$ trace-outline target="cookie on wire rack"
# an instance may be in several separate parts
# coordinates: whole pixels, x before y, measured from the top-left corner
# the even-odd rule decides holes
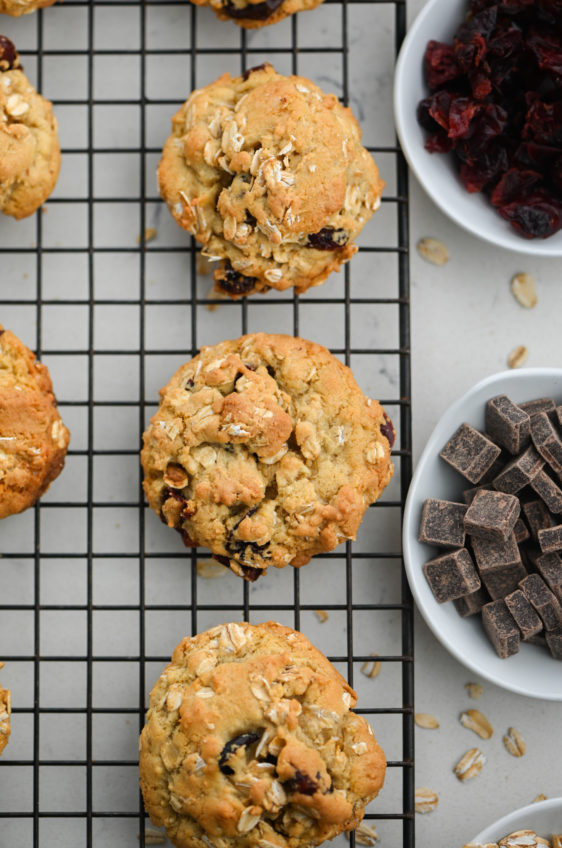
[[[311,10],[317,7],[324,0],[191,0],[195,5],[210,6],[220,20],[232,20],[238,25],[246,29],[253,29],[258,28],[276,23],[297,12]]]
[[[57,123],[52,111],[52,104],[36,91],[27,78],[20,64],[19,57],[14,44],[4,36],[0,35],[0,211],[17,219],[26,217],[34,213],[53,191],[59,174],[61,157],[57,129]]]
[[[60,473],[63,467],[70,436],[59,415],[49,373],[46,366],[36,361],[32,352],[10,331],[4,331],[0,325],[0,519],[22,511],[33,505]]]
[[[299,338],[258,333],[204,348],[198,356],[180,368],[161,392],[160,406],[145,434],[141,457],[145,475],[144,488],[150,506],[167,525],[178,530],[187,546],[206,545],[220,562],[251,582],[271,567],[302,566],[315,554],[329,551],[346,540],[354,538],[366,509],[378,498],[394,473],[390,453],[394,438],[393,425],[379,403],[364,396],[350,370],[322,346]]]
[[[377,795],[384,782],[386,760],[367,720],[351,711],[358,697],[325,656],[300,633],[271,621],[265,624],[229,623],[182,641],[174,651],[171,662],[155,684],[140,741],[140,782],[146,808],[155,826],[165,826],[169,838],[177,848],[310,848],[360,825],[367,804]]]
[[[11,731],[11,695],[10,691],[5,689],[0,685],[0,755],[2,753],[8,743]],[[0,669],[4,668],[4,663],[0,661]]]
[[[0,13],[4,13],[13,16],[19,16],[30,13],[38,9],[44,8],[54,4],[55,0],[0,0]]]
[[[357,252],[354,240],[379,206],[384,185],[373,158],[361,144],[361,130],[350,109],[342,106],[334,94],[326,94],[307,78],[278,74],[271,65],[265,64],[234,78],[227,73],[205,88],[194,91],[172,120],[173,131],[164,147],[158,173],[160,191],[178,225],[191,232],[203,246],[203,254],[218,264],[215,276],[217,290],[234,298],[271,289],[283,290],[293,287],[298,293],[321,283]]]

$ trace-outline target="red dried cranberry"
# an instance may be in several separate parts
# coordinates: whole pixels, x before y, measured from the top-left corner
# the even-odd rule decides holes
[[[257,66],[254,66],[246,70],[243,74],[243,80],[245,81],[249,78],[252,73],[266,69],[270,63],[265,62]]]
[[[466,97],[455,97],[451,103],[449,114],[449,129],[448,134],[451,139],[462,138],[468,134],[472,120],[480,111],[482,107],[470,98]]]
[[[435,93],[431,96],[429,106],[429,115],[444,129],[449,132],[449,114],[451,105],[455,95],[446,90],[442,90]]]
[[[459,76],[460,71],[453,48],[449,45],[444,43],[432,40],[428,43],[424,58],[425,71],[428,85],[431,90],[435,90],[443,85]]]
[[[256,277],[243,275],[233,269],[231,264],[227,261],[221,275],[217,281],[218,286],[226,292],[230,294],[237,295],[247,294],[253,291],[258,281]]]
[[[562,102],[556,102],[550,103],[536,99],[530,106],[527,114],[527,118],[523,133],[523,139],[533,139],[544,144],[562,147]]]
[[[546,238],[559,231],[562,226],[562,203],[545,192],[538,192],[521,201],[517,201],[499,208],[500,215],[506,220],[523,236],[527,238]]]
[[[382,435],[386,437],[389,443],[391,450],[394,445],[395,439],[395,431],[391,420],[385,411],[384,416],[385,422],[380,428]]]
[[[340,249],[346,245],[348,241],[348,234],[342,229],[336,229],[327,227],[322,229],[317,233],[308,235],[307,242],[307,246],[315,249],[324,251]]]
[[[318,783],[305,773],[296,770],[293,778],[285,782],[285,787],[292,793],[296,793],[307,796],[313,796],[319,789]],[[316,776],[320,780],[320,775],[318,772]]]
[[[219,757],[218,763],[220,771],[227,775],[235,775],[234,771],[228,764],[228,759],[241,747],[247,747],[260,740],[263,734],[263,730],[253,732],[245,733],[238,736],[227,742],[224,746]]]
[[[459,174],[465,188],[471,193],[481,191],[496,179],[500,174],[509,168],[509,155],[507,147],[500,141],[494,140],[482,155],[470,163],[462,162],[459,167]]]
[[[254,582],[264,573],[261,569],[240,564],[240,567],[244,575],[244,579],[250,582]]]
[[[229,0],[225,0],[222,7],[224,11],[230,18],[235,19],[260,20],[267,20],[276,10],[284,0],[266,0],[262,2],[254,4],[249,4],[243,7],[237,7]]]
[[[558,157],[553,166],[550,173],[554,185],[562,196],[562,155]]]
[[[0,71],[6,71],[14,69],[21,69],[21,67],[18,53],[13,42],[5,36],[0,35]]]
[[[487,51],[487,43],[496,25],[498,6],[492,6],[474,15],[464,24],[460,27],[454,39],[454,48],[457,61],[461,69],[466,72],[479,66]]]
[[[522,200],[537,183],[541,181],[542,177],[538,172],[530,170],[520,170],[515,168],[511,168],[503,175],[495,187],[490,198],[492,205],[497,206],[503,206],[518,200]]]
[[[469,80],[473,96],[475,99],[480,101],[485,99],[492,91],[492,82],[489,75],[490,71],[489,67],[487,67],[483,70],[479,69],[469,73]]]
[[[444,130],[440,130],[427,138],[424,146],[426,150],[431,153],[444,153],[449,152],[452,148],[452,142]]]

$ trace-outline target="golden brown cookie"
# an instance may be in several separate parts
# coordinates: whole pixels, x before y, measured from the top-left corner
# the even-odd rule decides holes
[[[62,470],[70,436],[59,415],[47,366],[36,361],[31,351],[14,335],[0,326],[0,518],[22,511],[33,505]]]
[[[223,563],[248,580],[254,580],[270,566],[303,565],[315,554],[329,550],[355,536],[366,508],[377,499],[394,473],[389,453],[394,437],[393,426],[379,403],[364,396],[349,370],[324,347],[299,338],[259,333],[209,347],[177,371],[161,394],[160,406],[145,434],[141,457],[145,475],[144,487],[150,505],[165,523],[179,531],[186,545],[205,545]]]
[[[281,76],[268,63],[233,79],[228,73],[207,87],[194,92],[172,120],[173,131],[164,148],[158,172],[160,191],[176,221],[204,246],[203,254],[219,264],[215,276],[218,289],[234,297],[274,289],[283,290],[293,287],[300,293],[323,282],[358,250],[353,241],[379,205],[383,183],[371,155],[361,144],[361,130],[350,109],[342,106],[334,94],[325,94],[307,78]]]
[[[19,219],[30,215],[38,209],[54,189],[60,168],[60,151],[57,133],[57,124],[52,112],[52,104],[38,93],[28,80],[20,66],[18,55],[12,42],[0,35],[0,211]]]
[[[10,691],[5,689],[4,690],[0,684],[0,755],[8,743],[11,731],[11,727],[10,723],[11,717],[11,698]],[[3,669],[4,663],[0,662],[0,669]]]
[[[53,4],[56,0],[0,0],[0,12],[14,16],[19,16],[30,13],[38,9],[47,7]]]
[[[297,12],[310,10],[315,8],[324,0],[191,0],[195,5],[209,5],[221,20],[232,20],[238,25],[247,29],[255,29],[275,23]]]
[[[179,848],[308,848],[356,827],[363,818],[366,805],[377,795],[384,781],[386,761],[368,722],[351,711],[357,700],[356,694],[326,658],[302,634],[273,622],[254,626],[244,623],[222,625],[180,643],[151,693],[150,705],[140,740],[140,782],[147,810],[155,826],[165,826],[170,841]]]

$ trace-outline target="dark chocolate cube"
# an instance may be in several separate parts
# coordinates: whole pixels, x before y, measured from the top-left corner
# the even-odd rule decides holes
[[[478,492],[488,488],[487,486],[477,486],[463,491],[463,499],[466,505],[470,505],[472,501]]]
[[[562,550],[562,524],[538,530],[537,536],[539,544],[543,553],[550,553]]]
[[[530,435],[530,416],[505,395],[500,395],[488,401],[486,409],[486,431],[492,440],[513,455],[519,454],[529,441]]]
[[[543,630],[542,632],[534,636],[530,637],[525,641],[529,644],[548,650],[548,647],[546,639],[545,631]]]
[[[546,633],[546,643],[554,659],[558,660],[562,660],[562,627],[558,627]]]
[[[513,532],[506,541],[498,542],[491,542],[487,540],[476,537],[472,538],[472,546],[479,571],[482,573],[502,567],[521,564],[521,555]]]
[[[503,598],[517,589],[521,580],[527,576],[527,572],[522,562],[520,562],[485,571],[481,575],[481,580],[492,599],[495,600]]]
[[[444,603],[472,593],[480,588],[481,582],[471,557],[466,549],[460,549],[442,555],[424,564],[423,569],[427,580],[438,603]]]
[[[531,537],[528,529],[525,523],[522,518],[518,518],[518,519],[514,527],[514,533],[515,539],[518,545],[520,545]]]
[[[525,451],[509,463],[500,473],[495,479],[493,485],[496,490],[512,494],[515,494],[527,485],[529,485],[536,475],[544,467],[544,461],[531,444]]]
[[[552,630],[562,625],[562,608],[555,596],[550,590],[540,575],[536,574],[531,574],[524,578],[520,583],[520,587],[531,604],[539,615],[543,623],[545,630]]]
[[[558,514],[562,513],[562,490],[550,476],[543,469],[536,475],[531,483],[531,487],[544,501],[550,512]]]
[[[543,628],[542,622],[537,613],[521,590],[517,590],[506,596],[505,601],[508,608],[521,632],[523,640],[525,641],[541,632]]]
[[[427,499],[423,505],[418,541],[446,548],[455,547],[463,548],[465,542],[465,533],[463,521],[467,509],[466,505],[437,499]]]
[[[463,423],[440,452],[441,457],[467,479],[474,484],[478,483],[490,468],[501,453],[501,449],[485,436],[466,423]]]
[[[538,542],[538,532],[542,529],[552,527],[554,523],[551,516],[542,500],[535,500],[523,504],[523,511],[532,536]]]
[[[558,553],[552,553],[550,554],[542,554],[536,558],[535,565],[538,572],[562,605],[562,559]]]
[[[481,611],[482,607],[491,600],[485,588],[481,587],[477,591],[454,600],[453,603],[459,615],[464,618],[477,613]]]
[[[482,612],[482,620],[485,631],[500,658],[506,658],[519,652],[520,644],[520,632],[504,600],[496,600],[484,606]]]
[[[562,441],[551,422],[547,414],[544,412],[533,417],[531,423],[531,436],[536,449],[543,459],[558,473],[562,473]]]
[[[531,419],[537,415],[543,413],[552,414],[555,409],[555,402],[550,398],[540,398],[534,400],[518,404],[519,408],[528,414]]]
[[[513,495],[502,492],[483,490],[476,494],[466,512],[464,519],[465,530],[469,535],[492,541],[506,541],[512,532],[520,513],[520,505],[518,499]]]

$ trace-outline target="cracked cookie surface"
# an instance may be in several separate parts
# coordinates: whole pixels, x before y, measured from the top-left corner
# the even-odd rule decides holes
[[[229,20],[246,29],[253,29],[273,24],[297,12],[310,10],[316,8],[324,0],[255,0],[255,3],[250,0],[191,0],[196,5],[209,5],[221,20]]]
[[[258,333],[209,347],[179,369],[161,393],[160,407],[146,431],[141,458],[145,474],[144,489],[150,505],[165,523],[179,531],[186,545],[203,545],[239,575],[253,581],[269,567],[302,566],[315,554],[327,551],[355,536],[366,508],[377,499],[394,473],[389,453],[395,436],[392,424],[379,403],[364,396],[350,371],[324,347],[299,338]]]
[[[0,211],[19,219],[33,214],[48,197],[55,187],[60,167],[60,152],[56,120],[52,112],[52,104],[35,90],[20,67],[19,58],[14,46],[6,37],[0,35]]]
[[[299,292],[321,283],[358,250],[353,241],[378,207],[384,183],[370,154],[361,144],[361,129],[349,108],[344,108],[334,94],[325,94],[307,78],[281,76],[268,63],[233,79],[227,74],[205,88],[194,91],[172,120],[173,132],[164,147],[158,173],[160,191],[177,223],[190,232],[204,247],[204,255],[219,263],[215,275],[217,289],[235,298],[255,292],[294,287]]]
[[[30,13],[38,9],[47,7],[54,4],[55,0],[0,0],[0,13],[8,14],[12,16],[19,16]]]
[[[264,624],[230,623],[182,641],[175,650],[171,662],[154,686],[140,743],[140,782],[147,810],[155,826],[165,826],[170,840],[179,848],[309,848],[357,826],[363,817],[365,806],[377,795],[384,781],[386,760],[367,721],[351,711],[358,698],[334,667],[302,634],[273,622]]]
[[[0,518],[22,511],[33,505],[62,470],[70,436],[59,415],[47,366],[36,361],[32,352],[10,331],[4,331],[0,325]]]

